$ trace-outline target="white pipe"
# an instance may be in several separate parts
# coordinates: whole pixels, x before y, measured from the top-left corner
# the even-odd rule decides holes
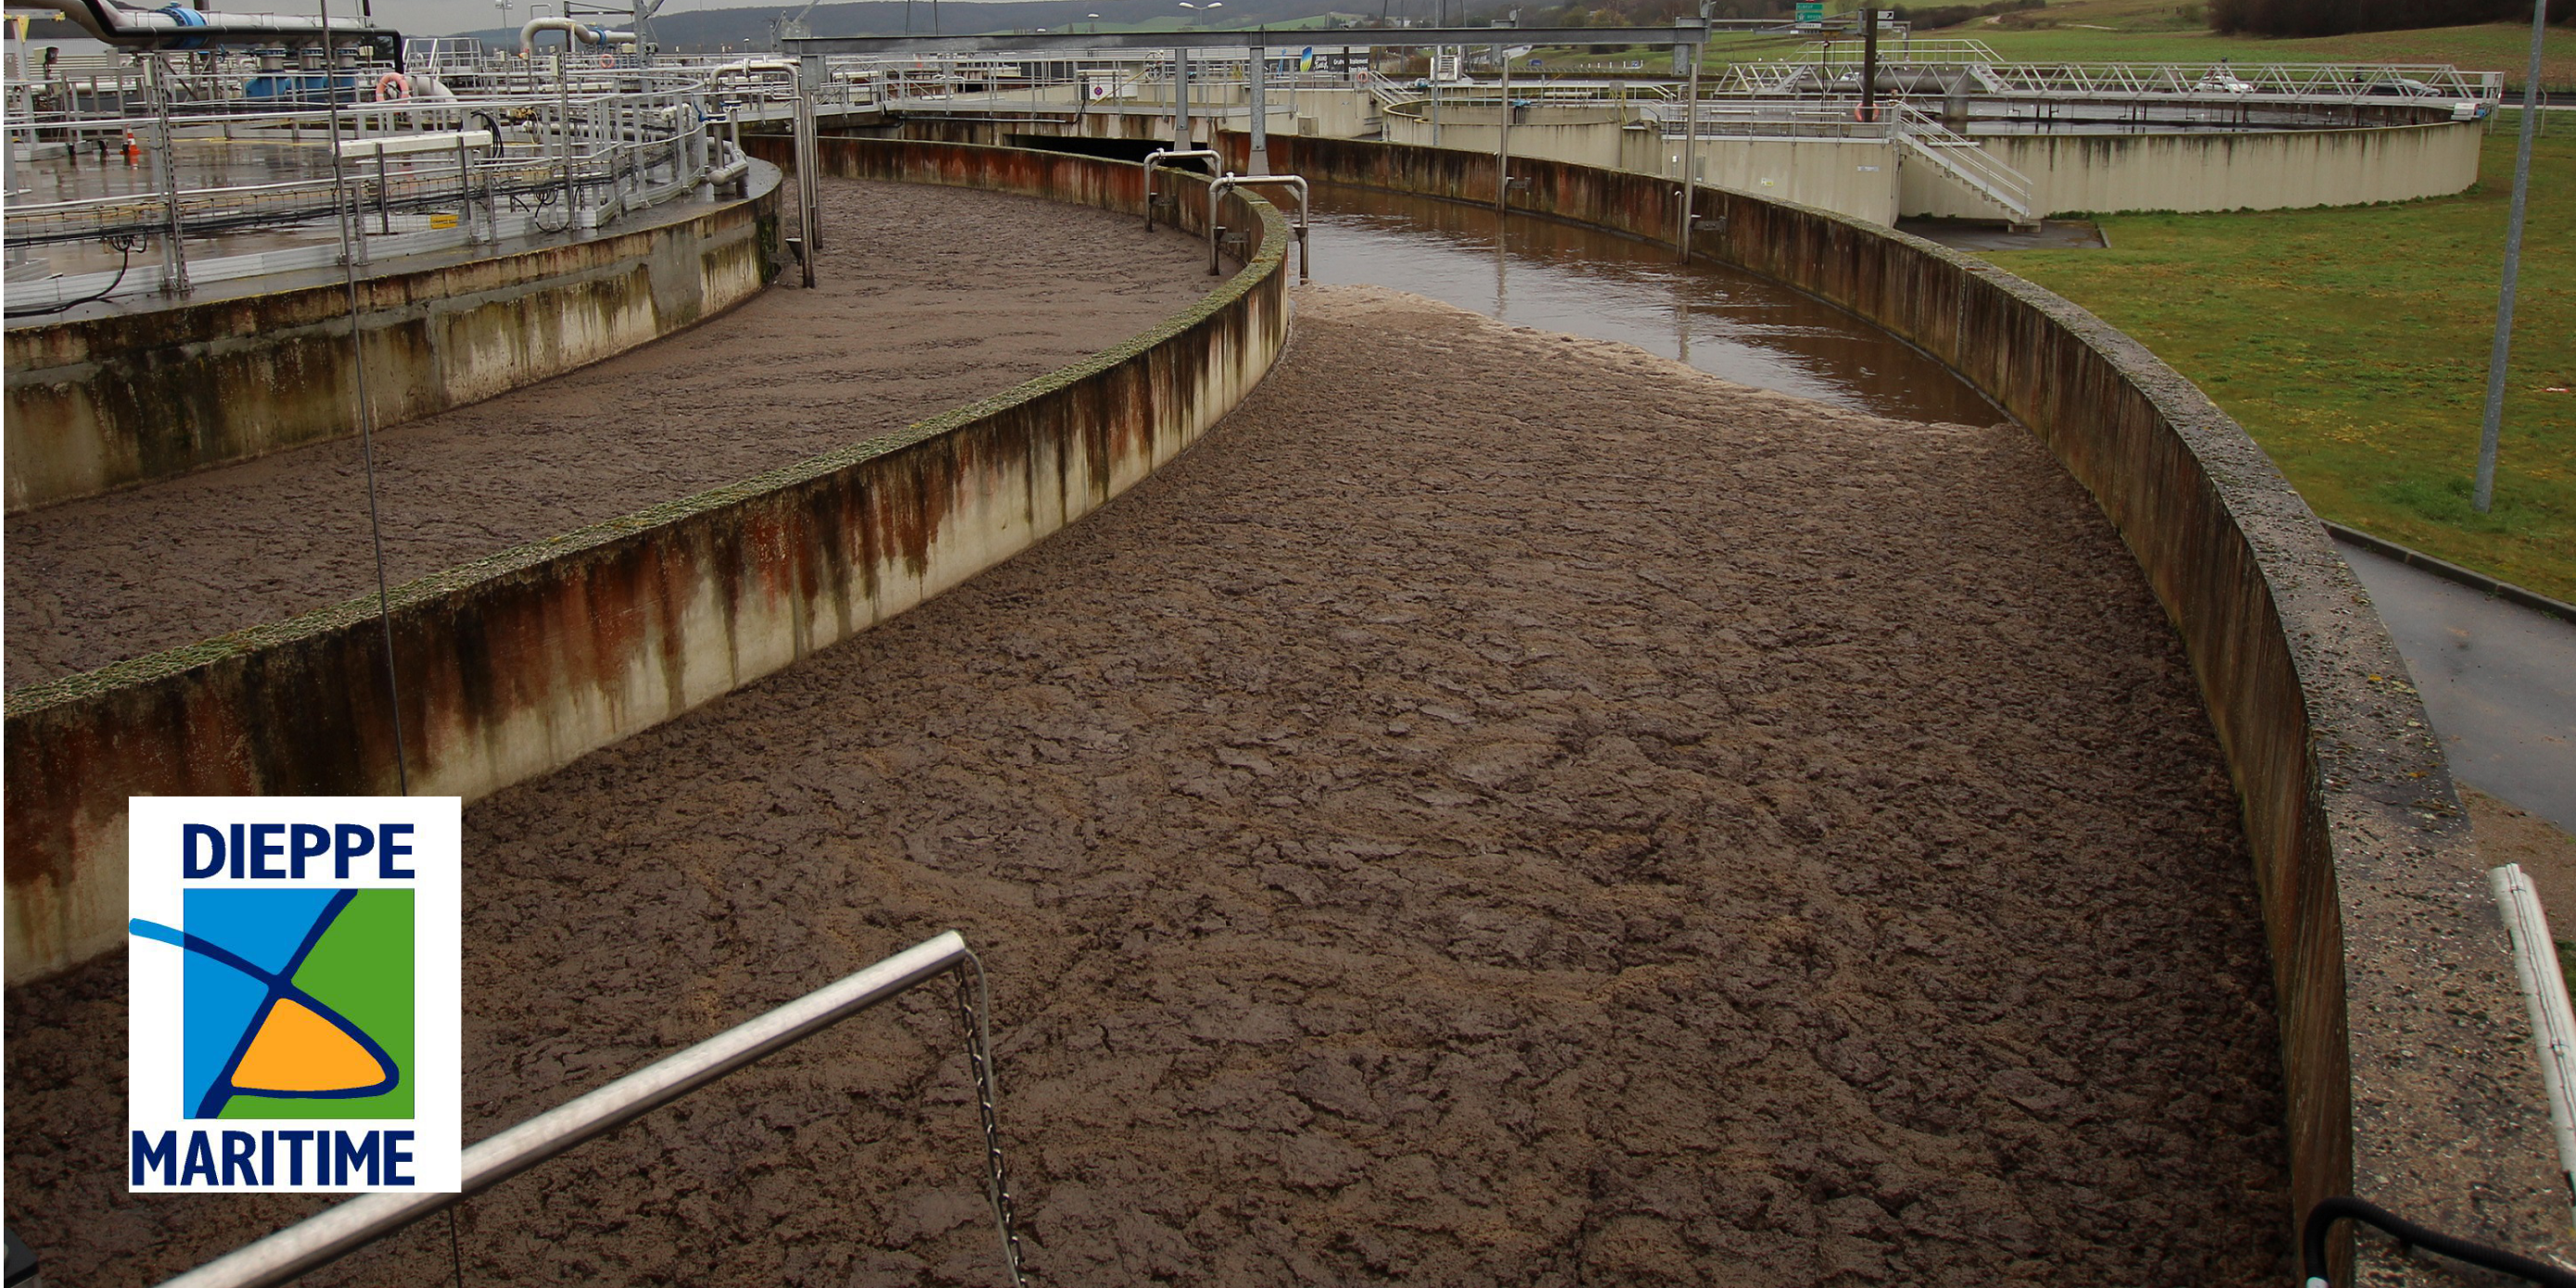
[[[319,38],[325,31],[318,19],[247,14],[205,14],[173,8],[154,10],[130,9],[112,0],[27,0],[28,5],[59,11],[93,37],[114,45],[185,45],[195,42],[233,43],[248,40],[274,40],[285,36]],[[343,24],[336,31],[342,35],[364,35],[377,30],[364,24]]]
[[[540,31],[563,31],[573,41],[595,45],[617,42],[630,42],[636,39],[632,33],[592,28],[569,18],[557,17],[542,17],[529,20],[521,28],[520,53],[524,57],[532,53],[532,37]]]
[[[800,65],[795,61],[782,59],[746,59],[714,66],[711,70],[717,77],[730,72],[785,72],[793,79],[801,77]]]
[[[2538,1048],[2543,1082],[2564,1179],[2569,1184],[2571,1197],[2576,1197],[2576,1098],[2576,1024],[2555,944],[2538,897],[2517,864],[2507,864],[2490,870],[2490,880],[2511,939],[2515,964]]]
[[[961,936],[950,930],[491,1136],[463,1152],[461,1186],[457,1193],[375,1193],[352,1199],[166,1282],[163,1288],[256,1288],[279,1285],[594,1138],[599,1137],[728,1074],[966,963],[971,957]]]

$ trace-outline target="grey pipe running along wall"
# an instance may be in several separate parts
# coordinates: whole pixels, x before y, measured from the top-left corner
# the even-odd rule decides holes
[[[1250,264],[1149,332],[993,398],[780,470],[441,572],[391,592],[404,756],[413,792],[478,798],[673,717],[929,599],[1079,519],[1177,456],[1254,388],[1285,342],[1284,219],[1260,199],[1236,193],[1221,204],[1221,219],[1261,231]],[[397,763],[373,596],[314,613],[8,694],[5,739],[7,979],[15,984],[111,951],[125,938],[125,804],[131,795],[391,794]],[[1012,150],[828,139],[822,159],[838,173],[892,171],[1143,214],[1143,171],[1134,164]],[[1203,224],[1206,202],[1183,201],[1184,227]]]
[[[327,284],[11,328],[6,333],[6,510],[15,513],[356,433],[356,405],[346,286],[335,277]],[[423,267],[360,279],[366,369],[379,423],[398,423],[494,396],[610,357],[717,315],[757,293],[776,270],[775,172],[745,200],[693,212],[671,207],[644,215],[641,226],[605,236],[478,258],[445,257]]]
[[[2503,929],[2429,723],[2385,628],[2314,514],[2238,424],[2143,346],[2068,301],[1969,256],[1831,212],[1701,187],[1691,254],[1785,282],[1850,310],[1942,360],[2040,437],[2116,525],[2186,647],[2237,789],[2257,870],[2282,1033],[2293,1198],[2299,1213],[2329,1194],[2352,1193],[2439,1229],[2539,1255],[2569,1255],[2567,1188],[2557,1173],[2536,1056]],[[1367,142],[1274,137],[1272,165],[1321,181],[1490,204],[1496,181],[1492,156]],[[1673,244],[1680,214],[1676,182],[1609,170],[1514,158],[1517,210]],[[2454,1282],[2431,1268],[2388,1256],[2372,1282]]]

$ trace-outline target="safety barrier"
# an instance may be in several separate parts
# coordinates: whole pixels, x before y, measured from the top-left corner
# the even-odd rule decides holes
[[[1229,225],[1261,229],[1250,263],[1181,313],[1120,345],[972,406],[754,478],[489,557],[394,589],[389,603],[403,742],[413,792],[477,798],[684,712],[935,596],[1078,519],[1173,459],[1253,389],[1284,343],[1286,222],[1268,203],[1236,191],[1219,204]],[[381,794],[394,790],[398,762],[375,599],[371,598],[10,693],[5,708],[7,978],[14,982],[59,970],[115,947],[124,935],[125,803],[131,795]],[[820,155],[831,172],[991,188],[1143,215],[1143,171],[1133,164],[1017,150],[829,138]],[[1184,200],[1178,216],[1195,233],[1206,205]]]
[[[943,974],[955,974],[964,1036],[986,1135],[987,1190],[996,1215],[1009,1283],[1018,1284],[1019,1249],[1011,1221],[1007,1180],[1001,1166],[989,1035],[989,1005],[980,963],[959,934],[950,930],[489,1137],[463,1152],[459,1192],[451,1193],[376,1193],[348,1201],[170,1280],[163,1288],[266,1288],[283,1284],[581,1145]]]
[[[2036,433],[2115,524],[2186,647],[2238,792],[2260,889],[2282,1035],[2293,1198],[2300,1213],[2328,1195],[2351,1193],[2436,1227],[2539,1255],[2575,1251],[2506,935],[2407,668],[2318,520],[2244,430],[2146,348],[2062,298],[1966,255],[1831,212],[1702,187],[1689,243],[1693,255],[1779,280],[1848,309],[1940,359]],[[1369,142],[1274,136],[1271,162],[1318,181],[1487,204],[1497,182],[1492,156]],[[1671,243],[1682,209],[1675,181],[1555,162],[1514,159],[1516,210]],[[1220,145],[1244,158],[1246,138],[1228,134]]]
[[[349,294],[335,273],[330,283],[12,329],[6,332],[6,508],[14,513],[311,443],[355,435],[355,360],[349,338]],[[359,281],[366,363],[380,423],[398,423],[499,394],[607,358],[714,316],[756,293],[775,271],[776,194],[756,187],[749,201],[663,211],[613,235],[384,273]]]

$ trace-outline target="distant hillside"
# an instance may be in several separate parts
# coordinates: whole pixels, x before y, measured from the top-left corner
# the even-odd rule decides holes
[[[2313,37],[2377,31],[2426,29],[2524,18],[2532,13],[2534,0],[2211,0],[2207,10],[2210,26],[2219,33],[2283,37]],[[2551,22],[2567,23],[2576,10],[2571,0],[2552,0],[2547,14]]]
[[[1167,0],[1014,0],[1010,2],[947,3],[938,7],[938,30],[948,35],[1097,29],[1104,31],[1271,28],[1330,25],[1332,20],[1377,22],[1380,18],[1430,20],[1434,0],[1226,0],[1221,11],[1197,20]],[[652,33],[665,52],[712,52],[723,46],[768,48],[776,19],[796,14],[802,5],[702,9],[655,18]],[[818,3],[805,20],[815,35],[876,35],[929,34],[934,30],[931,0],[864,0],[856,3]],[[495,29],[456,33],[497,45],[515,41],[517,33]],[[1447,0],[1452,21],[1456,20],[1459,0]]]

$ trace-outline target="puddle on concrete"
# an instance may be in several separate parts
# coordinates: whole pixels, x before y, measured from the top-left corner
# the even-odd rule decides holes
[[[1898,220],[1896,229],[1956,249],[1971,251],[2047,249],[2105,249],[2109,243],[2097,224],[2087,220],[2044,220],[2037,228],[2018,231],[1994,223],[1953,219],[1911,218]]]
[[[1314,189],[1315,282],[1371,283],[1417,293],[1519,325],[1629,343],[1739,383],[1888,417],[1984,425],[2004,420],[2003,414],[1941,364],[1846,312],[1772,281],[1703,265],[1678,266],[1667,247],[1527,216],[1511,217],[1504,246],[1497,247],[1495,215],[1489,208],[1325,185]]]

